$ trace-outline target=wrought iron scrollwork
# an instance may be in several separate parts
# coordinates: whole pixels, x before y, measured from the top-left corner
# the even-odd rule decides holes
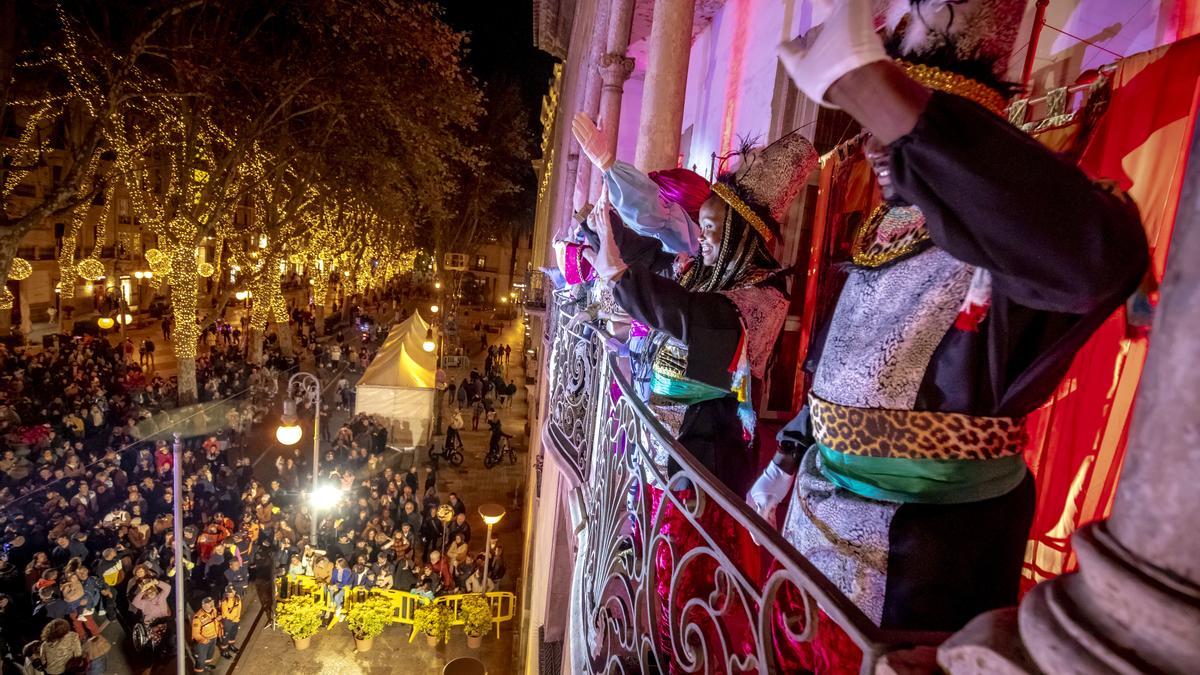
[[[638,398],[620,370],[616,357],[605,354],[599,337],[569,332],[564,324],[558,327],[554,351],[559,358],[554,404],[558,415],[553,421],[578,448],[591,448],[582,486],[587,523],[578,536],[572,587],[572,673],[781,673],[778,645],[812,641],[819,611],[839,625],[863,652],[862,673],[872,672],[876,661],[888,651],[915,644],[935,644],[943,636],[931,634],[900,634],[880,630],[805,558],[676,442]],[[669,473],[661,459],[665,454],[680,469]]]
[[[575,311],[582,306],[584,299],[572,297],[570,290],[555,293],[555,303],[552,319],[553,338],[550,361],[550,399],[548,424],[561,457],[574,472],[579,483],[587,479],[588,452],[592,441],[590,434],[593,423],[598,381],[596,376],[603,348],[586,325],[574,327],[572,321]]]

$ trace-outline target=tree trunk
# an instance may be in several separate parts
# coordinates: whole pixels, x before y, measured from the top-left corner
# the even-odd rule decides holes
[[[195,239],[184,237],[186,243],[173,246],[171,252],[173,272],[170,276],[170,290],[175,324],[172,334],[172,342],[179,365],[178,387],[180,404],[194,403],[198,397],[195,362],[200,332],[197,316],[198,284],[195,256]],[[189,270],[182,273],[177,270]]]
[[[321,303],[316,304],[314,313],[316,330],[315,333],[316,336],[324,336],[325,332],[324,327],[325,325],[326,309],[322,301]]]
[[[292,325],[288,322],[277,322],[277,333],[279,340],[280,349],[284,357],[291,357],[294,353],[293,334]]]
[[[196,358],[192,357],[177,357],[178,402],[180,406],[194,404],[197,400],[197,393]]]
[[[247,329],[249,349],[248,356],[248,361],[253,364],[261,364],[263,359],[264,343],[264,331],[251,327]]]

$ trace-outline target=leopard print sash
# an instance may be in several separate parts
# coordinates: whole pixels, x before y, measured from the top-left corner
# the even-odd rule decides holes
[[[813,433],[819,443],[842,454],[873,457],[950,460],[990,460],[1020,454],[1025,444],[1026,436],[1023,419],[1018,418],[974,416],[956,413],[860,408],[836,404],[810,394],[809,403]]]

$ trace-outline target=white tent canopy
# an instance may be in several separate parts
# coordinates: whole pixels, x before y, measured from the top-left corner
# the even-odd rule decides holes
[[[355,413],[366,413],[387,421],[389,429],[389,443],[396,446],[424,445],[428,442],[432,429],[434,411],[437,358],[435,351],[425,351],[423,344],[432,327],[415,311],[408,319],[392,328],[388,336],[358,382],[356,389]]]

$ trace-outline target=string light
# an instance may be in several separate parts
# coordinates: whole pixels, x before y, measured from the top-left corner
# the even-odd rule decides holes
[[[19,257],[13,258],[8,276],[10,280],[21,281],[29,278],[33,271],[32,265],[26,260]]]
[[[106,273],[104,264],[100,261],[94,258],[88,258],[83,260],[75,267],[78,274],[82,279],[90,281],[97,281],[105,277]]]

